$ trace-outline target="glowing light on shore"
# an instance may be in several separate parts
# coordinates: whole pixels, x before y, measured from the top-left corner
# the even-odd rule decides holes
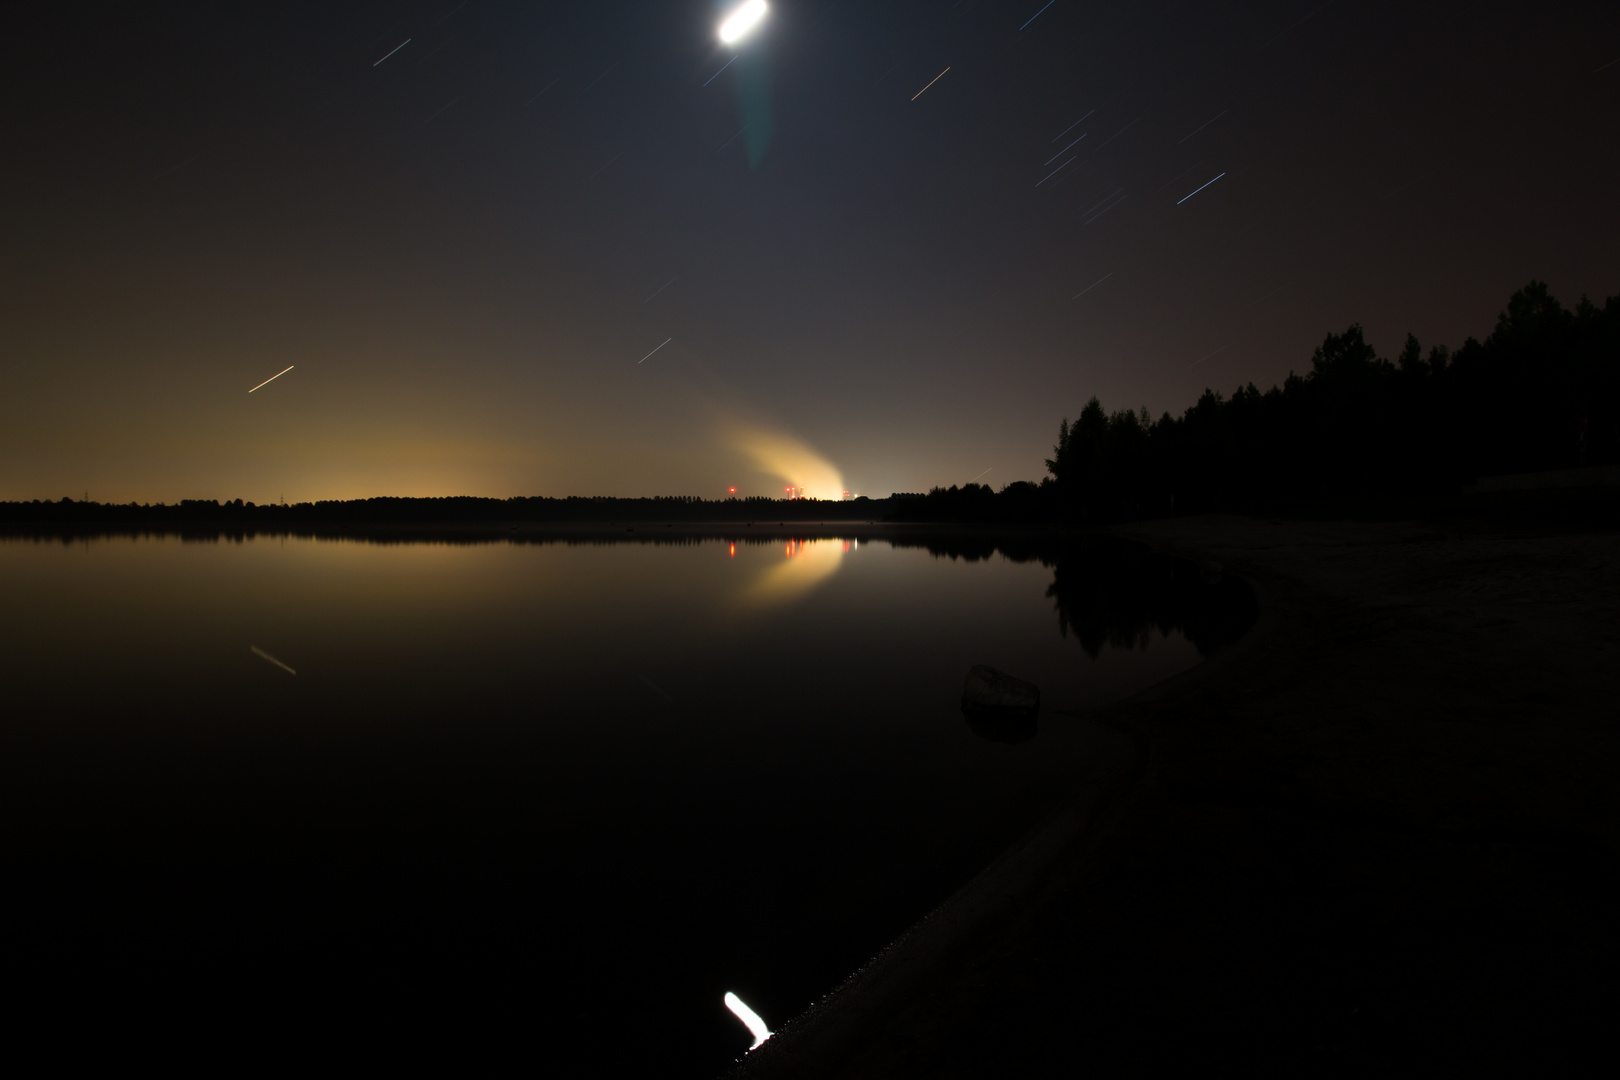
[[[784,497],[839,500],[845,488],[841,472],[811,447],[790,435],[753,428],[738,428],[733,431],[734,445],[749,457],[760,471],[776,478],[783,484]]]
[[[734,993],[728,991],[724,996],[725,1005],[748,1029],[755,1040],[750,1050],[756,1049],[772,1035],[763,1019],[738,998]]]
[[[747,0],[722,22],[718,31],[720,40],[726,44],[733,44],[751,32],[764,18],[768,9],[765,0]]]

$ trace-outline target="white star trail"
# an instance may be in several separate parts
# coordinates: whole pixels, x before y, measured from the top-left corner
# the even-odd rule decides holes
[[[1084,134],[1072,142],[1061,150],[1044,164],[1049,165],[1064,153],[1071,149],[1087,136]]]
[[[1108,195],[1098,201],[1090,208],[1084,211],[1084,215],[1088,216],[1108,202],[1116,196],[1124,192],[1125,188],[1121,187],[1116,189]]]
[[[920,90],[911,100],[914,101],[924,92],[942,77],[946,73],[951,69],[949,66],[938,75]]]
[[[644,305],[649,302],[672,284],[678,279],[678,275],[671,279],[643,301]]]
[[[734,55],[726,64],[707,80],[703,85],[705,87],[711,83],[727,68],[738,58]]]
[[[524,103],[524,107],[527,107],[540,97],[544,95],[548,90],[555,86],[559,79],[554,79],[547,86]]]
[[[1050,7],[1055,0],[1048,0],[1048,3],[1044,6],[1022,26],[1019,29],[1020,32],[1042,14],[1046,9]]]
[[[1083,290],[1071,297],[1071,302],[1076,299],[1084,295],[1113,276],[1113,272],[1110,272]]]
[[[1128,199],[1128,195],[1122,195],[1120,198],[1112,202],[1106,207],[1086,220],[1083,224],[1088,225],[1092,222],[1103,216]]]
[[[1185,142],[1212,124],[1226,114],[1230,110],[1222,110],[1221,112],[1181,140],[1178,145]]]
[[[402,43],[383,57],[374,63],[372,67],[376,67],[410,43],[412,39],[407,39]]]
[[[619,158],[623,156],[626,151],[622,151],[615,155],[611,160],[586,179],[590,180],[600,175],[615,163]]]
[[[673,337],[670,337],[649,353],[640,360],[638,361],[638,365],[642,363],[664,347],[672,341]]]
[[[1094,108],[1079,120],[1072,124],[1057,136],[1052,139],[1051,142],[1056,142],[1067,134],[1075,126],[1077,126],[1095,112]]]
[[[263,386],[285,374],[289,371],[293,370],[294,365],[289,365],[289,367],[280,372],[249,390],[248,392],[252,393]]]
[[[1180,205],[1212,184],[1227,174],[1223,172],[1186,196],[1175,205]]]
[[[297,672],[292,668],[266,652],[255,646],[250,645],[250,651],[261,658],[295,676]]]
[[[1039,187],[1054,176],[1069,164],[1073,163],[1078,157],[1071,157],[1071,158],[1041,180],[1037,182],[1036,187]]]
[[[674,703],[675,699],[671,695],[649,679],[644,676],[637,675],[637,678],[653,691],[670,703]]]

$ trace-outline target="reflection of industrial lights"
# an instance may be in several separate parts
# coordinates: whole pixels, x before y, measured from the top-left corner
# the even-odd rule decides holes
[[[719,38],[725,44],[735,43],[754,29],[767,13],[767,6],[764,0],[747,0],[730,15],[719,27]]]

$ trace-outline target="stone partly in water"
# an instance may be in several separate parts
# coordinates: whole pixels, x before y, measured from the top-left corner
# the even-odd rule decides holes
[[[961,704],[965,712],[990,716],[1033,715],[1039,710],[1040,692],[1036,685],[1003,673],[984,665],[975,665],[970,671],[965,682]]]

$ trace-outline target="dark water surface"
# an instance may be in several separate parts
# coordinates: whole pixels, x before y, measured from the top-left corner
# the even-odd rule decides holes
[[[1117,699],[1198,662],[1197,572],[1123,549],[948,542],[902,547],[882,539],[693,538],[681,543],[374,542],[266,536],[239,538],[0,539],[0,675],[6,688],[0,759],[13,969],[83,1008],[172,996],[173,1008],[285,1046],[322,1036],[457,1048],[464,1061],[522,1046],[538,1062],[665,1076],[714,1074],[750,1043],[721,1000],[733,990],[775,1026],[801,1011],[984,865],[1087,774],[1119,756],[1118,736],[1051,710]],[[968,726],[957,702],[971,664],[985,662],[1040,684],[1046,706],[1033,739]]]

